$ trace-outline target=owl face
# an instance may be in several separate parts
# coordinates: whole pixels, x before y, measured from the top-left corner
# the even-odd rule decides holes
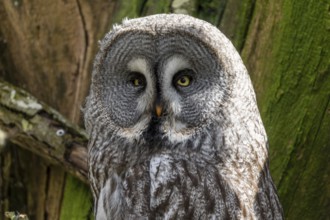
[[[103,82],[99,89],[102,107],[113,123],[121,131],[117,133],[129,139],[141,138],[141,134],[156,136],[160,138],[166,137],[174,142],[183,140],[195,133],[205,126],[211,123],[210,119],[215,120],[219,110],[219,105],[223,102],[226,95],[226,78],[223,69],[211,49],[202,42],[193,37],[189,38],[171,33],[147,31],[137,33],[125,33],[119,39],[115,39],[107,48],[101,58],[100,73],[97,79]]]
[[[239,55],[228,39],[215,27],[203,21],[184,15],[165,14],[124,21],[107,34],[100,44],[100,48],[94,63],[91,87],[84,112],[85,124],[90,137],[89,146],[89,177],[95,201],[96,219],[137,219],[141,217],[167,219],[254,219],[274,215],[271,206],[278,210],[276,219],[280,219],[280,206],[267,168],[267,139],[256,103],[255,96],[250,79]],[[262,206],[268,214],[258,217]],[[260,186],[265,187],[258,198],[258,190]]]

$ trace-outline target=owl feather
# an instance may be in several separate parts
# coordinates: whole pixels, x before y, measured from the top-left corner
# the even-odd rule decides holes
[[[162,14],[123,21],[109,32],[100,43],[100,48],[94,63],[90,93],[87,98],[84,113],[85,125],[90,137],[89,148],[89,179],[94,198],[96,220],[109,219],[283,219],[283,212],[269,170],[267,136],[257,106],[255,94],[248,73],[239,55],[229,40],[214,26],[206,22],[186,15]]]

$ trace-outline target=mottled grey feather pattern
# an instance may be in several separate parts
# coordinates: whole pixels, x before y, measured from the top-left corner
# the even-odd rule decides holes
[[[231,43],[218,29],[206,22],[184,15],[166,15],[162,14],[124,21],[107,34],[100,44],[100,50],[95,59],[90,93],[87,99],[84,113],[86,127],[90,136],[89,151],[89,178],[94,197],[96,219],[283,219],[283,214],[268,167],[267,137],[257,107],[254,91],[245,67],[240,57]],[[175,87],[173,81],[179,72],[187,69],[192,83],[186,87]],[[144,87],[133,87],[130,78],[136,72],[142,74],[146,82]],[[159,118],[155,114],[155,105],[160,102],[164,113]]]

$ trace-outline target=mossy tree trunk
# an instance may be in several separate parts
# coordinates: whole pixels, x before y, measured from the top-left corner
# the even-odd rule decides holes
[[[150,14],[174,12],[190,14],[208,21],[219,27],[232,41],[242,56],[251,76],[257,94],[258,102],[269,138],[271,169],[287,219],[325,219],[329,217],[330,200],[330,104],[330,0],[280,0],[276,1],[254,0],[189,0],[157,1],[153,0],[111,1],[88,1],[84,0],[70,1],[49,0],[45,1],[38,0],[34,1],[11,0],[0,2],[0,77],[4,80],[25,89],[37,98],[55,108],[72,122],[81,125],[80,108],[88,90],[93,57],[97,49],[97,42],[111,27],[114,22],[118,22],[125,17],[133,18]],[[60,167],[36,155],[13,144],[8,144],[5,149],[0,149],[0,220],[6,210],[16,210],[29,215],[30,219],[92,219],[92,202],[88,186],[66,172]]]
[[[283,206],[288,219],[328,219],[330,207],[330,167],[329,163],[330,159],[330,1],[307,1],[293,0],[287,1],[283,0],[256,5],[242,53],[244,59],[247,64],[258,95],[260,108],[270,141],[271,163],[271,170],[276,182]]]

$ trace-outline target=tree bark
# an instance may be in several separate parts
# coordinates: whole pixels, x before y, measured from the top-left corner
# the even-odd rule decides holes
[[[304,1],[294,0],[284,1],[257,2],[243,49],[242,55],[250,72],[257,94],[262,116],[268,135],[270,144],[271,172],[275,180],[285,212],[285,216],[289,219],[325,219],[329,218],[330,202],[330,168],[329,164],[330,158],[330,62],[329,12],[330,1]]]
[[[7,135],[10,142],[33,153],[42,157],[47,161],[61,167],[66,171],[76,176],[82,181],[87,182],[87,137],[84,131],[77,126],[73,125],[62,116],[58,112],[37,100],[26,92],[11,85],[0,81],[0,127]]]
[[[0,125],[7,133],[11,143],[5,148],[0,149],[0,216],[6,211],[17,210],[28,215],[30,219],[92,219],[92,203],[88,186],[81,181],[86,174],[84,156],[79,155],[86,155],[86,138],[76,125],[81,125],[80,110],[88,90],[93,58],[97,48],[97,43],[110,29],[112,24],[120,21],[125,17],[131,18],[158,13],[187,13],[210,22],[218,27],[230,38],[242,57],[250,73],[256,92],[259,106],[269,138],[271,171],[279,192],[287,219],[327,219],[330,208],[330,120],[330,13],[330,0],[289,0],[268,1],[262,0],[177,0],[95,1],[78,0],[74,1],[42,0],[31,1],[13,0],[0,2],[0,78],[26,90],[36,98],[23,99],[30,96],[21,90],[7,85],[10,90],[1,91],[1,97],[7,97],[0,102]],[[41,110],[30,110],[18,108],[8,104],[12,100],[17,101],[22,98],[24,103],[32,102],[42,105]],[[60,137],[55,134],[60,129],[65,130],[65,135]],[[16,91],[13,99],[12,88]],[[62,116],[50,108],[56,109]]]

